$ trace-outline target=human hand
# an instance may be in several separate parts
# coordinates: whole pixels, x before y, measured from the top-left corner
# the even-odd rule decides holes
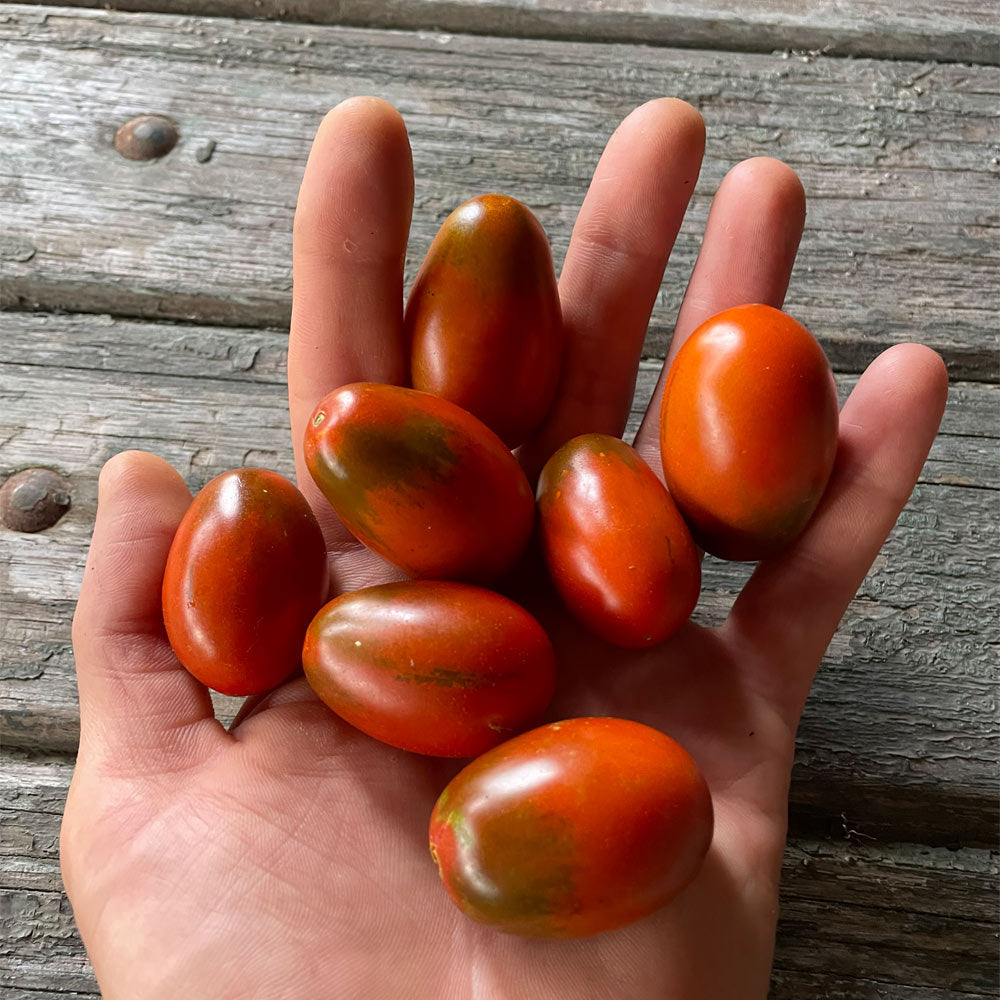
[[[774,941],[778,883],[796,725],[815,671],[843,613],[913,488],[942,414],[947,382],[941,359],[921,346],[889,349],[867,370],[842,410],[838,461],[819,513],[790,551],[758,566],[721,628],[686,627],[664,645],[635,654],[609,647],[579,630],[541,585],[520,596],[550,629],[562,675],[551,717],[617,715],[654,725],[677,739],[697,759],[712,789],[716,818],[715,840],[700,875],[672,904],[641,922],[588,940],[552,941],[503,936],[464,917],[446,897],[426,847],[432,805],[455,765],[379,745],[330,714],[299,676],[245,707],[229,731],[214,719],[208,693],[176,660],[163,633],[159,585],[172,536],[191,498],[179,475],[151,454],[127,453],[111,460],[101,474],[98,516],[73,631],[81,706],[81,748],[63,823],[62,858],[65,886],[105,998],[371,998],[375,1000],[738,998],[765,996]],[[395,110],[375,99],[354,99],[335,108],[320,127],[303,181],[295,223],[295,289],[288,369],[292,430],[300,483],[327,536],[333,585],[338,592],[386,580],[393,572],[347,535],[305,473],[300,450],[304,423],[317,401],[334,386],[357,380],[400,382],[405,378],[402,320],[403,263],[413,197],[411,151]],[[644,334],[671,246],[697,178],[704,142],[702,119],[684,103],[662,99],[635,110],[610,140],[577,221],[560,283],[568,345],[560,392],[545,427],[521,451],[531,472],[565,439],[585,431],[622,433]],[[716,195],[698,262],[679,314],[671,355],[701,320],[732,304],[783,300],[804,219],[803,191],[791,169],[759,158],[735,166]],[[656,470],[658,391],[636,443]]]

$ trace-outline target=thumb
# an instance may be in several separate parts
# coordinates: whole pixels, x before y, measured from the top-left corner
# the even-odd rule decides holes
[[[174,758],[204,751],[225,733],[215,719],[208,690],[182,667],[165,636],[161,608],[161,587],[166,559],[175,532],[192,498],[180,475],[162,459],[140,451],[120,453],[105,464],[100,476],[97,518],[73,625],[73,639],[81,712],[81,752],[111,753],[118,768],[150,767],[150,753],[166,768]]]

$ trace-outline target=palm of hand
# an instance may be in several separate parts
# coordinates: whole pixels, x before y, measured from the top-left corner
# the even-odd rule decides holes
[[[378,744],[339,722],[299,678],[260,701],[227,732],[212,717],[206,692],[176,662],[161,632],[157,593],[167,546],[190,496],[176,475],[150,456],[121,457],[103,474],[100,513],[74,633],[81,695],[81,754],[63,825],[64,874],[84,940],[106,997],[761,997],[766,991],[795,727],[814,670],[844,609],[908,494],[939,420],[944,393],[940,365],[929,351],[899,348],[878,361],[859,385],[845,411],[838,468],[819,515],[792,552],[758,569],[721,629],[687,626],[666,645],[638,654],[624,654],[585,635],[541,589],[525,603],[544,621],[559,652],[560,688],[549,716],[620,715],[666,730],[698,759],[714,794],[716,836],[703,872],[672,906],[633,926],[583,941],[537,941],[503,936],[465,919],[444,895],[427,849],[426,827],[434,800],[457,764],[410,755]],[[648,104],[633,115],[611,141],[580,217],[560,287],[570,333],[585,346],[569,353],[567,377],[549,423],[524,460],[536,461],[572,433],[621,429],[644,327],[687,195],[664,198],[658,175],[668,154],[691,186],[700,159],[700,121],[679,101]],[[378,187],[407,202],[397,118],[379,102],[350,102],[332,114],[317,137],[296,219],[296,302],[289,370],[293,433],[325,389],[359,378],[396,381],[400,374],[398,316],[389,308],[388,334],[363,340],[345,322],[343,298],[376,313],[401,281],[399,256],[385,231],[409,206],[389,203],[390,225],[375,229],[387,244],[347,239],[368,222],[353,217],[346,195],[330,212],[327,193],[353,183],[374,204]],[[754,160],[733,172],[719,195],[678,326],[681,337],[703,317],[735,301],[781,301],[801,227],[801,191],[787,167]],[[326,529],[335,587],[346,590],[385,578],[384,564],[360,550],[335,522],[309,482],[299,479]],[[630,302],[613,359],[595,334],[602,315]],[[330,248],[352,244],[343,284],[330,289]],[[624,187],[664,201],[636,225]],[[611,370],[600,393],[585,375],[608,357]],[[146,559],[125,571],[116,550],[143,547]],[[655,455],[655,421],[641,431],[637,447]],[[882,399],[888,379],[906,383],[891,407]],[[369,146],[396,143],[394,155],[377,162]],[[619,189],[611,182],[624,163],[632,177]],[[352,268],[375,274],[370,289]]]

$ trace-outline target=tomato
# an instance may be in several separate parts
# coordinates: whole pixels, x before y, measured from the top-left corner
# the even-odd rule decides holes
[[[436,803],[430,823],[430,847],[444,884],[454,902],[470,917],[503,931],[531,936],[578,937],[612,929],[649,915],[679,893],[696,876],[713,836],[713,811],[707,785],[691,756],[668,736],[639,723],[611,718],[579,718],[547,725],[518,736],[474,760],[449,783]]]
[[[539,528],[543,552],[552,579],[569,610],[590,630],[613,644],[634,648],[657,644],[675,632],[689,617],[697,602],[701,582],[700,557],[689,532],[663,484],[633,449],[619,439],[604,434],[588,434],[574,438],[555,453],[542,470],[538,487]]]
[[[663,468],[667,485],[699,544],[713,554],[729,560],[758,560],[780,552],[802,531],[818,505],[832,470],[837,447],[838,406],[835,382],[822,348],[807,330],[788,315],[767,305],[754,304],[729,309],[704,322],[680,349],[669,371],[662,402],[660,431]]]
[[[555,656],[545,631],[527,611],[503,596],[478,587],[456,582],[416,581],[370,587],[335,598],[318,613],[307,631],[302,660],[308,681],[324,703],[356,728],[386,743],[417,753],[455,757],[476,755],[536,722],[552,697],[555,684]]]
[[[498,577],[510,569],[523,550],[533,525],[534,504],[530,486],[516,459],[493,432],[474,417],[448,401],[410,389],[371,383],[357,383],[335,390],[320,403],[307,426],[304,453],[310,473],[346,527],[369,548],[414,577],[457,579],[482,583]]]
[[[242,468],[218,475],[201,490],[182,519],[171,545],[162,585],[163,618],[169,640],[181,663],[204,684],[226,695],[247,695],[270,690],[300,666],[303,635],[326,593],[326,546],[317,521],[301,493],[281,475],[262,469]]]
[[[405,324],[411,347],[411,379],[414,387],[443,397],[467,409],[488,425],[512,448],[525,440],[546,415],[558,381],[562,349],[561,313],[551,253],[544,230],[526,206],[512,198],[491,193],[473,199],[458,207],[445,221],[431,245],[413,287],[405,312]]]

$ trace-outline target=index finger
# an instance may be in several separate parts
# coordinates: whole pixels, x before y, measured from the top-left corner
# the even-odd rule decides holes
[[[288,382],[292,437],[300,487],[318,512],[330,510],[306,470],[302,455],[304,427],[317,403],[332,389],[354,381],[402,382],[406,374],[402,330],[403,304],[403,269],[413,201],[412,157],[404,122],[394,107],[378,98],[360,97],[346,100],[326,115],[315,137],[300,190],[294,224],[293,253],[294,288],[288,362]],[[320,518],[328,532],[332,513]]]

